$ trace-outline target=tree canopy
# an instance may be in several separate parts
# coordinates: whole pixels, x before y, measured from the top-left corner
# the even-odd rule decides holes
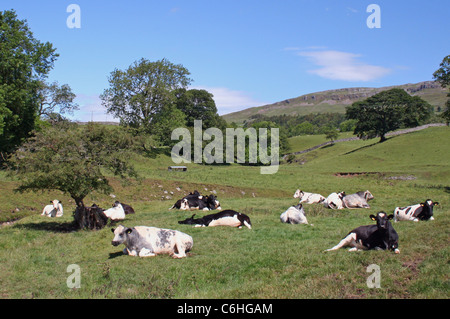
[[[84,197],[95,190],[107,194],[112,191],[107,178],[104,174],[105,169],[120,177],[131,176],[137,176],[129,161],[130,152],[133,148],[134,142],[132,135],[127,133],[123,128],[113,127],[106,127],[93,123],[83,126],[62,122],[46,128],[32,136],[10,157],[9,166],[9,173],[22,181],[17,191],[59,190],[73,198],[78,206],[82,206]]]
[[[49,84],[42,82],[38,92],[39,92],[39,104],[38,115],[43,116],[47,118],[53,118],[55,113],[62,114],[68,113],[73,115],[73,111],[79,109],[78,104],[74,102],[76,95],[72,91],[68,84],[64,84],[60,86],[58,82],[54,82]]]
[[[8,11],[0,11],[0,153],[5,154],[13,151],[29,134],[34,128],[38,113],[39,105],[38,90],[52,68],[58,55],[50,42],[42,43],[34,37],[28,26],[26,20],[19,20],[14,10]]]
[[[102,105],[106,107],[107,112],[120,119],[122,124],[141,129],[147,133],[151,133],[151,126],[156,115],[164,108],[175,104],[176,98],[174,93],[176,89],[185,88],[191,83],[190,74],[188,70],[181,65],[176,65],[165,59],[153,62],[143,58],[134,63],[124,71],[116,69],[110,75],[108,79],[110,87],[104,91],[100,97],[102,100]]]
[[[348,119],[353,119],[357,120],[354,132],[358,137],[366,139],[371,138],[380,137],[380,143],[386,140],[385,135],[390,131],[396,130],[401,127],[413,127],[418,125],[430,116],[431,106],[419,97],[412,97],[405,91],[401,89],[395,88],[394,89],[383,91],[370,97],[365,100],[354,103],[346,109],[346,115]]]
[[[450,90],[450,54],[443,59],[443,60],[440,65],[440,68],[436,71],[434,72],[433,77],[440,83],[443,88],[448,87]],[[448,126],[450,122],[450,99],[448,99],[446,103],[446,108],[442,114],[440,115],[445,119],[447,126]],[[450,93],[448,93],[447,97],[450,97]]]

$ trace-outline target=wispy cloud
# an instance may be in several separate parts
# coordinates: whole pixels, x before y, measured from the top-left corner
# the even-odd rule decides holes
[[[203,89],[213,94],[213,98],[216,104],[218,111],[219,115],[222,115],[242,110],[246,108],[264,105],[268,103],[256,99],[246,92],[242,91],[234,90],[224,87],[192,87],[192,89]]]
[[[216,104],[219,115],[223,115],[229,113],[242,110],[246,108],[268,104],[268,102],[261,101],[254,98],[249,94],[243,91],[233,90],[223,87],[217,87],[195,86],[188,89],[203,89],[213,94],[213,98]],[[102,102],[98,95],[93,95],[77,94],[76,101],[79,105],[79,110],[74,112],[73,116],[68,116],[71,120],[83,122],[96,121],[104,121],[119,122],[119,119],[115,118],[110,114],[108,114],[106,108],[100,103]]]
[[[306,57],[315,65],[319,66],[319,68],[310,70],[308,72],[327,79],[348,81],[357,82],[368,82],[382,77],[390,73],[390,69],[385,67],[367,64],[359,60],[362,55],[352,53],[330,50],[324,51],[312,51],[306,52],[304,51],[298,52],[298,55]]]
[[[92,95],[78,94],[75,100],[79,105],[79,110],[74,112],[74,115],[69,117],[71,120],[84,122],[93,121],[110,121],[119,122],[119,119],[114,119],[112,115],[108,114],[106,108],[101,104],[101,100],[98,95]]]

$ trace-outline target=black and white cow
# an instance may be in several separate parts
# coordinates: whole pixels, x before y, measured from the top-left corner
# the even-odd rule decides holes
[[[296,224],[308,224],[308,222],[303,209],[302,204],[297,204],[299,205],[289,207],[286,211],[281,214],[280,217],[281,222],[285,223]]]
[[[374,198],[374,197],[369,190],[365,190],[367,191],[360,191],[354,194],[346,195],[342,198],[343,203],[345,208],[370,208],[369,204],[367,202],[372,199]]]
[[[439,204],[438,202],[434,202],[428,198],[425,202],[418,204],[405,207],[396,207],[394,211],[394,222],[406,220],[418,222],[420,220],[434,220],[433,213],[433,207]]]
[[[345,196],[346,195],[344,191],[337,193],[332,193],[323,201],[323,205],[327,208],[336,209],[343,209],[344,207],[343,199]]]
[[[160,254],[168,254],[175,258],[181,258],[186,257],[186,253],[192,249],[193,245],[193,241],[192,237],[180,231],[153,227],[141,226],[136,226],[132,228],[128,228],[120,224],[116,229],[111,229],[114,234],[114,238],[112,241],[112,246],[117,246],[123,243],[126,247],[122,252],[131,256],[148,257],[154,256]]]
[[[122,206],[124,211],[126,215],[129,214],[134,214],[135,212],[133,208],[131,206],[121,202],[117,201],[115,201],[115,202],[112,206],[112,207],[116,207],[120,204]]]
[[[320,194],[316,193],[305,192],[299,189],[297,189],[293,196],[295,198],[299,198],[299,203],[305,203],[309,204],[318,203],[322,203],[326,198]]]
[[[385,212],[380,211],[376,216],[370,215],[371,219],[377,222],[376,225],[369,225],[357,227],[351,231],[335,246],[325,251],[329,251],[336,250],[343,247],[353,247],[348,251],[367,250],[373,249],[378,250],[392,250],[397,254],[401,252],[398,248],[398,243],[399,237],[389,220],[393,218],[393,214],[388,216]]]
[[[247,215],[237,212],[233,210],[225,210],[218,213],[214,214],[207,215],[200,218],[194,219],[195,214],[188,218],[182,221],[178,221],[179,224],[184,224],[195,225],[195,227],[203,227],[224,226],[237,227],[241,228],[244,224],[247,228],[251,229],[251,223],[250,219]]]
[[[217,199],[215,195],[211,194],[208,196],[201,195],[198,191],[195,191],[177,201],[169,210],[175,208],[182,210],[191,210],[195,209],[202,210],[215,210],[213,209],[221,210],[220,203]]]

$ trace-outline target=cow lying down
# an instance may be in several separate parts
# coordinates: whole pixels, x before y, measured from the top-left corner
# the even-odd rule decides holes
[[[182,210],[191,210],[195,209],[202,210],[221,210],[220,203],[217,199],[215,195],[211,194],[209,196],[201,195],[196,189],[194,192],[187,195],[181,199],[178,200],[169,210],[176,208]]]
[[[237,212],[233,210],[225,210],[218,213],[214,214],[207,215],[201,218],[194,219],[195,214],[188,218],[182,221],[178,221],[179,224],[186,224],[195,225],[195,227],[202,227],[225,226],[237,227],[241,228],[244,224],[247,228],[251,229],[251,223],[250,219],[247,215]]]
[[[394,222],[407,220],[408,221],[413,221],[417,222],[420,220],[434,220],[433,213],[433,206],[440,204],[431,200],[427,199],[425,202],[418,204],[405,207],[396,207],[394,211]]]
[[[51,204],[45,206],[41,215],[47,216],[50,217],[59,217],[63,216],[63,209],[61,201],[54,199],[56,200],[50,201]]]
[[[192,237],[180,231],[153,227],[140,226],[136,226],[132,228],[128,228],[120,224],[116,229],[111,229],[114,234],[114,238],[112,241],[112,246],[117,246],[123,243],[126,247],[122,252],[131,256],[148,257],[154,256],[160,254],[168,254],[175,258],[181,258],[186,257],[186,252],[190,251],[193,245],[193,241]]]
[[[305,192],[299,189],[297,189],[293,196],[295,198],[299,198],[299,203],[313,204],[314,203],[322,203],[326,198],[320,194],[316,193]]]
[[[398,235],[389,220],[393,218],[393,214],[388,216],[385,212],[379,212],[376,216],[370,215],[371,219],[377,222],[376,225],[359,226],[351,231],[335,246],[325,251],[329,251],[336,250],[343,247],[352,247],[348,251],[367,250],[373,249],[378,250],[392,250],[397,254],[401,252],[398,248]]]
[[[342,199],[345,208],[370,208],[369,204],[367,202],[372,199],[374,199],[374,197],[369,190],[365,190],[367,191],[360,191],[356,193],[348,195],[345,195]]]
[[[281,222],[285,223],[296,224],[308,224],[308,222],[303,209],[302,204],[297,204],[299,205],[289,207],[286,211],[281,214],[280,217]]]

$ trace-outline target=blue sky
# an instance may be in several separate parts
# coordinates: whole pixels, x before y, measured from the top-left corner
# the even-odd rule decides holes
[[[132,0],[128,1],[106,0],[35,1],[27,0],[0,0],[0,10],[15,9],[20,19],[26,19],[36,38],[53,43],[60,55],[48,80],[71,85],[81,109],[71,118],[77,120],[118,120],[105,113],[98,96],[108,87],[107,77],[115,68],[124,69],[140,58],[156,61],[166,57],[170,62],[184,65],[191,73],[192,87],[205,89],[213,93],[220,115],[254,106],[259,106],[314,92],[349,87],[378,87],[432,80],[432,75],[444,57],[450,54],[449,27],[450,0],[411,1],[317,0],[244,0],[236,1],[194,0],[174,1]],[[368,28],[366,19],[372,14],[365,11],[370,4],[376,4],[380,7],[381,28]],[[66,20],[72,14],[66,10],[71,3],[79,5],[81,28],[68,28]]]

